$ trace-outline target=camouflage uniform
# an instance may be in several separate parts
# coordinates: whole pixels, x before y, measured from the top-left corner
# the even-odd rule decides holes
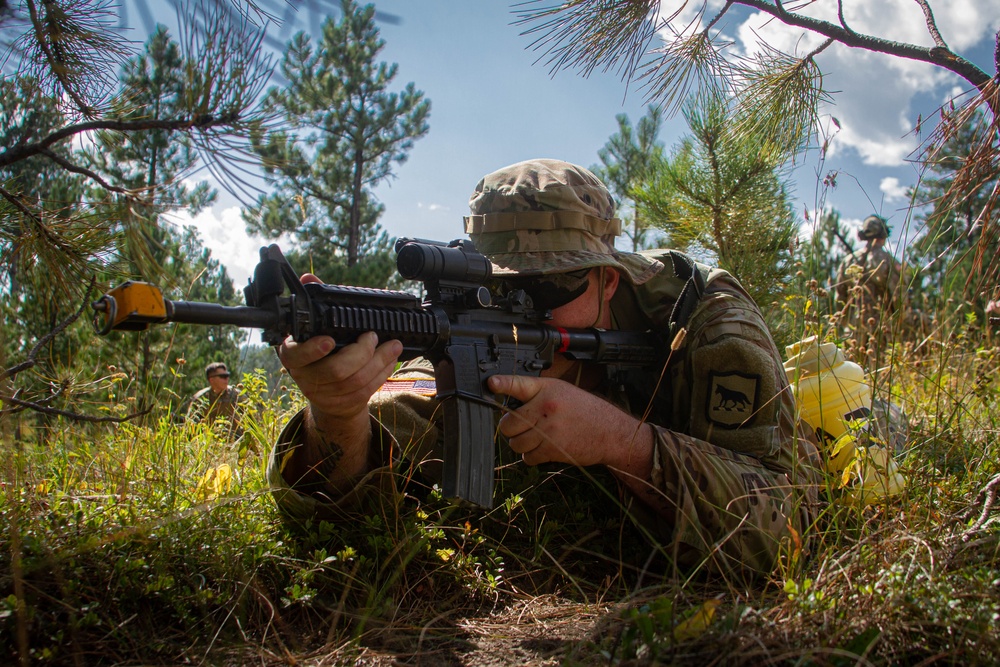
[[[770,572],[780,551],[811,525],[816,505],[818,454],[810,431],[795,422],[793,400],[778,351],[756,305],[729,273],[695,264],[680,253],[660,250],[639,254],[617,252],[613,245],[620,228],[609,193],[589,171],[557,161],[539,160],[516,164],[485,177],[471,197],[466,229],[478,249],[491,258],[496,276],[525,278],[598,266],[615,266],[624,276],[611,303],[613,328],[661,332],[665,350],[675,343],[666,368],[653,368],[630,377],[620,385],[607,382],[595,392],[634,415],[643,416],[654,426],[653,469],[647,494],[630,505],[631,515],[683,565],[705,562],[713,570]],[[382,472],[399,460],[426,461],[421,470],[434,479],[440,432],[435,413],[432,371],[426,361],[406,363],[370,402],[375,437],[371,463],[381,467],[368,475],[349,496],[385,486]],[[279,503],[290,514],[305,517],[351,503],[351,498],[328,502],[321,492],[308,495],[291,490],[280,472],[283,457],[292,454],[302,415],[286,425],[271,460],[268,473]],[[675,338],[683,327],[687,335]]]
[[[217,419],[227,419],[233,422],[236,417],[236,410],[240,397],[239,391],[235,387],[230,387],[217,395],[210,386],[198,391],[191,399],[190,407],[187,413],[188,419],[195,421],[213,421]]]
[[[188,403],[187,409],[180,411],[188,421],[212,423],[218,420],[226,420],[228,424],[227,436],[231,441],[239,438],[242,434],[238,409],[241,398],[240,391],[227,385],[219,390],[210,382],[216,375],[229,379],[229,370],[223,362],[214,362],[205,367],[206,378],[211,386],[201,389],[192,396]]]
[[[867,340],[877,331],[883,317],[895,311],[901,277],[900,263],[883,246],[871,243],[875,239],[884,239],[888,237],[888,231],[883,220],[876,216],[868,216],[858,234],[859,239],[867,242],[866,247],[847,256],[839,266],[836,278],[836,292],[838,300],[848,308],[848,319],[863,346],[867,346]]]

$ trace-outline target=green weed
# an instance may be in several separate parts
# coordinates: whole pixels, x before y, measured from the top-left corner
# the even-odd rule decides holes
[[[600,471],[505,467],[496,507],[486,514],[450,504],[435,487],[391,503],[373,502],[362,521],[289,525],[279,516],[263,475],[266,456],[282,425],[303,400],[293,389],[271,394],[261,373],[243,377],[246,408],[238,439],[228,425],[179,424],[170,414],[104,428],[61,426],[41,438],[6,427],[0,515],[0,628],[4,660],[44,664],[241,663],[249,656],[266,665],[321,649],[345,664],[368,652],[407,656],[429,642],[460,641],[460,618],[485,617],[526,600],[557,599],[585,605],[610,605],[601,625],[572,652],[574,662],[610,664],[912,664],[916,662],[988,664],[1000,649],[1000,526],[994,509],[998,486],[997,405],[1000,387],[993,371],[999,353],[967,335],[914,350],[901,341],[882,352],[892,362],[877,374],[876,392],[899,404],[909,416],[911,434],[899,464],[907,480],[906,492],[879,505],[859,507],[829,502],[812,532],[793,545],[772,579],[752,584],[681,572],[624,517],[614,482]],[[823,318],[797,321],[803,333],[836,334]]]

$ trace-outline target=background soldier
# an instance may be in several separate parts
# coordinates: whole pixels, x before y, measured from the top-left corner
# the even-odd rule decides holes
[[[889,234],[889,230],[884,219],[876,215],[872,215],[865,219],[857,234],[858,238],[866,243],[865,247],[848,255],[838,268],[835,287],[838,302],[843,308],[861,350],[868,350],[883,324],[899,305],[900,294],[899,289],[902,275],[900,263],[884,247]]]
[[[205,369],[206,376],[209,386],[197,392],[191,399],[187,414],[188,419],[195,422],[204,421],[213,422],[218,419],[225,419],[229,421],[234,439],[239,436],[240,432],[237,408],[240,399],[240,395],[238,390],[229,386],[230,374],[225,363],[221,362],[214,362],[207,365]]]
[[[993,346],[994,332],[1000,328],[1000,298],[989,301],[985,307],[986,322],[987,344]]]

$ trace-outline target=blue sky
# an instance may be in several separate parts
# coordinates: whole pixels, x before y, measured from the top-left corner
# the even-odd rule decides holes
[[[634,82],[630,89],[617,74],[594,73],[586,79],[574,71],[551,73],[518,25],[507,0],[375,0],[376,9],[400,18],[399,23],[381,22],[385,61],[398,63],[397,87],[413,82],[432,103],[429,134],[415,143],[407,162],[396,169],[396,177],[375,191],[386,208],[381,224],[394,236],[418,236],[443,240],[460,237],[469,195],[481,176],[501,166],[532,157],[560,158],[586,166],[598,164],[598,151],[618,128],[614,116],[625,112],[635,123],[645,113],[647,101]],[[826,123],[834,115],[841,124],[823,164],[814,150],[795,169],[793,180],[799,213],[823,204],[837,209],[851,225],[875,211],[889,218],[897,245],[917,231],[904,225],[907,203],[902,191],[917,181],[911,153],[919,141],[910,134],[919,112],[926,120],[947,97],[968,87],[963,81],[923,64],[835,46],[818,58],[829,89],[835,91],[834,104],[825,110]],[[992,74],[993,36],[1000,25],[1000,0],[931,0],[946,42]],[[261,240],[247,237],[239,216],[239,203],[223,194],[218,205],[194,219],[208,247],[226,265],[238,286],[244,284],[256,260]],[[931,45],[919,6],[912,0],[845,0],[845,12],[858,30],[924,45]],[[787,48],[812,49],[817,39],[745,12],[721,28],[739,52],[750,52],[754,34]],[[680,117],[667,120],[660,138],[668,148],[681,139],[687,128]],[[829,170],[838,170],[837,187],[821,198],[818,183]],[[815,3],[817,13],[831,3]],[[664,9],[680,3],[664,0]]]

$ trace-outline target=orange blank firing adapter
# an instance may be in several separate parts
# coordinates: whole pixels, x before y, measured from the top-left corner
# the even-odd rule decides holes
[[[159,288],[149,283],[129,281],[105,294],[91,305],[95,311],[93,322],[97,334],[104,335],[113,330],[130,330],[139,331],[147,329],[149,324],[164,321],[167,317],[166,303]]]

